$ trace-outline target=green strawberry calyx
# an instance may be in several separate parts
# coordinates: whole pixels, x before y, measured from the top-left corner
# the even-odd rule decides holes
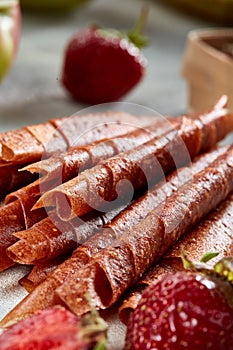
[[[205,254],[201,257],[200,261],[196,262],[192,262],[187,256],[183,248],[181,250],[181,256],[183,263],[184,269],[188,269],[201,274],[208,277],[213,280],[218,288],[225,297],[228,302],[229,306],[233,308],[233,257],[222,257],[219,261],[215,263],[213,267],[206,265],[209,261],[219,254],[215,252],[209,252]]]
[[[91,300],[89,295],[87,295],[85,296],[89,303],[91,308],[90,312],[84,315],[81,320],[81,331],[82,339],[87,341],[88,343],[92,342],[96,344],[94,348],[94,350],[102,350],[106,349],[107,335],[108,324],[105,322],[103,318],[101,318],[98,312],[91,304]]]
[[[118,30],[112,29],[104,29],[94,23],[91,27],[92,29],[97,31],[99,35],[108,39],[110,38],[125,39],[129,42],[131,43],[139,49],[141,49],[148,45],[148,41],[147,37],[143,35],[143,33],[147,20],[149,12],[149,10],[148,6],[144,6],[141,11],[140,15],[133,29],[132,29],[127,32],[123,32]]]
[[[148,17],[149,13],[149,7],[145,5],[145,6],[142,7],[141,13],[138,19],[134,28],[127,33],[127,36],[130,42],[131,42],[137,47],[140,49],[141,49],[148,45],[148,41],[147,37],[144,36],[143,33]]]
[[[230,283],[233,285],[233,257],[225,257],[220,259],[213,267],[209,267],[206,263],[207,263],[219,254],[220,253],[214,252],[209,252],[204,254],[201,258],[199,262],[192,262],[187,256],[183,248],[181,250],[181,256],[183,263],[184,268],[186,269],[190,269],[207,274],[214,274],[225,279]]]

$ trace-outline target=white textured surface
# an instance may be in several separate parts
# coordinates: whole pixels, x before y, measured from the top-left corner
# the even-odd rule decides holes
[[[99,23],[104,26],[127,29],[133,25],[143,3],[139,0],[94,0],[86,6],[72,14],[54,17],[24,15],[22,37],[19,53],[11,72],[0,86],[0,131],[14,129],[26,124],[38,123],[56,116],[70,115],[84,107],[70,99],[62,88],[59,83],[63,52],[67,41],[75,31],[91,22]],[[202,22],[170,11],[152,1],[147,33],[150,40],[150,46],[144,51],[149,63],[146,77],[142,83],[123,100],[151,108],[163,114],[176,114],[183,113],[186,109],[186,85],[180,75],[181,64],[186,38],[188,31],[200,27],[209,26],[209,23]],[[27,268],[12,268],[0,274],[0,317],[4,316],[26,293],[16,282],[26,273]],[[123,342],[124,327],[114,321],[110,331],[111,341],[110,349],[121,349]]]
[[[16,268],[11,268],[7,270],[0,273],[0,316],[1,318],[8,313],[11,308],[21,300],[28,293],[18,284],[18,280],[24,276],[29,270],[29,268],[27,267],[14,267]]]

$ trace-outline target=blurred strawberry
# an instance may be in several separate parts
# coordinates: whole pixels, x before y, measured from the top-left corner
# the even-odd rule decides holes
[[[216,264],[214,273],[202,268],[198,271],[186,272],[184,271],[166,275],[146,289],[143,294],[139,304],[132,315],[129,322],[127,332],[125,349],[130,350],[143,349],[170,350],[179,350],[183,349],[192,350],[233,350],[233,289],[232,285],[233,277],[233,264],[231,259],[224,259]],[[224,277],[218,275],[228,276],[231,283]]]
[[[115,30],[106,30],[94,26],[83,30],[75,34],[68,44],[66,49],[62,73],[62,83],[73,97],[80,102],[91,104],[97,104],[117,100],[130,91],[142,78],[145,72],[146,61],[140,50],[148,42],[141,34],[147,15],[147,8],[144,8],[137,24],[133,30],[126,35]]]
[[[80,319],[64,308],[52,307],[39,312],[15,324],[5,331],[3,333],[0,337],[0,350],[78,350],[92,350],[97,344],[101,347],[98,349],[105,349],[105,337],[106,325],[104,321],[94,313],[89,314]]]

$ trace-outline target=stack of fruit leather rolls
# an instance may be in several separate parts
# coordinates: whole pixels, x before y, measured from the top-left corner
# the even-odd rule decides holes
[[[160,250],[157,243],[161,241],[158,228],[162,228],[162,233],[164,236],[164,225],[162,222],[162,215],[158,216],[158,212],[152,210],[143,221],[141,221],[130,230],[123,232],[115,241],[113,232],[108,229],[92,237],[92,242],[88,241],[79,247],[74,251],[73,255],[60,265],[37,287],[10,312],[0,323],[1,326],[6,326],[33,313],[37,310],[65,302],[73,310],[78,313],[83,313],[87,311],[90,306],[85,304],[85,293],[89,292],[93,302],[99,308],[105,308],[118,298],[121,293],[133,282],[132,280],[140,277],[150,265],[152,257],[154,246],[158,259],[164,247]],[[217,205],[216,203],[227,196],[227,192],[230,191],[229,182],[223,179],[232,180],[232,167],[227,164],[232,164],[232,147],[229,147],[226,152],[213,161],[210,166],[195,175],[193,181],[186,183],[177,191],[170,195],[162,207],[167,209],[163,211],[164,215],[163,222],[164,223],[166,212],[168,220],[173,210],[173,217],[177,215],[177,205],[180,209],[180,204],[179,197],[175,207],[174,198],[181,196],[181,188],[183,195],[186,194],[185,201],[189,199],[190,207],[192,213],[183,219],[172,233],[180,232],[180,227],[184,230],[190,228],[193,224],[204,216],[206,212]],[[96,293],[100,293],[109,292],[110,281],[112,291],[111,300],[105,294],[104,303]],[[125,246],[125,254],[130,253],[131,258],[123,264],[121,256]],[[108,268],[108,272],[113,272],[110,277],[108,273],[109,283],[103,284],[106,280],[105,275],[104,262]],[[137,264],[135,265],[133,251],[137,252]],[[114,276],[114,272],[117,276],[114,279],[115,285],[112,284],[111,276]],[[150,247],[146,243],[152,234],[154,239],[149,241]],[[209,178],[209,182],[202,188],[203,183]],[[108,257],[113,264],[106,264]],[[186,206],[182,208],[187,215],[187,208]],[[97,291],[93,285],[98,282]],[[171,210],[167,212],[169,201]],[[94,274],[98,270],[98,279]],[[191,189],[195,192],[190,196]],[[190,182],[196,185],[190,187]],[[85,291],[81,288],[85,284]],[[132,244],[128,245],[129,238]],[[171,235],[174,239],[179,237]],[[63,297],[63,302],[58,297]],[[210,176],[215,174],[214,179]],[[225,187],[222,191],[220,186]],[[144,251],[147,248],[150,252]],[[68,288],[72,284],[72,289]],[[165,236],[162,241],[165,242]],[[95,244],[91,243],[96,240]],[[123,246],[119,246],[123,242]],[[132,263],[134,267],[132,271]],[[113,265],[114,269],[110,268]]]
[[[176,120],[171,124],[165,120],[151,118],[147,117],[137,118],[125,113],[109,113],[78,116],[67,118],[58,118],[43,124],[29,126],[21,129],[0,134],[1,152],[0,174],[7,177],[1,180],[0,186],[4,186],[4,193],[11,191],[15,186],[20,188],[14,192],[10,192],[5,198],[5,205],[0,208],[1,218],[0,226],[1,230],[0,243],[0,270],[4,270],[15,263],[6,253],[6,249],[17,241],[15,233],[29,228],[46,217],[48,213],[43,209],[31,210],[41,194],[61,182],[65,181],[84,169],[92,166],[108,156],[108,149],[111,155],[120,152],[125,147],[132,148],[135,144],[139,144],[152,137],[152,133],[162,133],[176,124]],[[60,149],[64,150],[73,145],[73,151],[63,154],[58,159],[64,159],[62,170],[66,161],[67,166],[61,179],[60,168],[55,174],[51,172],[38,180],[34,179],[38,177],[21,168],[25,160],[27,163],[40,157],[46,158],[52,152],[57,153]],[[114,147],[109,145],[110,139],[106,139],[107,134],[115,139],[120,134],[119,141]],[[86,144],[88,140],[100,140],[86,146],[79,146],[79,144]],[[152,124],[146,130],[139,126],[149,122]],[[129,141],[126,143],[124,134],[130,130]],[[48,218],[42,225],[48,224],[54,230]],[[6,217],[12,217],[10,226]],[[53,163],[54,158],[49,158],[49,163]],[[39,242],[41,242],[41,233],[39,233]],[[31,163],[32,169],[36,166]],[[51,233],[57,232],[52,229]],[[42,164],[47,161],[43,159]]]
[[[134,216],[129,225],[137,224],[130,229],[127,225],[130,211],[126,209],[117,216],[119,225],[114,226],[115,219],[85,243],[78,247],[71,256],[47,276],[46,280],[39,285],[13,310],[2,320],[1,326],[7,325],[15,320],[26,316],[39,309],[64,302],[77,313],[86,311],[88,307],[82,299],[86,297],[82,294],[84,284],[87,292],[91,289],[91,297],[98,308],[106,308],[116,301],[131,284],[136,282],[153,261],[178,239],[179,233],[175,229],[172,234],[165,234],[165,221],[173,212],[168,213],[166,218],[164,210],[161,214],[156,210],[154,204],[147,208],[145,202],[137,212],[135,208]],[[218,148],[218,158],[214,157],[212,161],[207,168],[202,166],[197,174],[186,177],[187,183],[181,183],[181,187],[177,186],[180,190],[173,193],[175,185],[171,184],[170,196],[159,199],[165,202],[161,208],[165,207],[175,211],[175,198],[180,199],[183,195],[187,202],[181,209],[179,206],[180,215],[184,217],[189,204],[190,217],[181,224],[181,233],[185,233],[193,223],[198,221],[220,202],[224,199],[230,190],[231,182],[222,180],[222,176],[229,180],[231,169],[230,163],[232,150],[229,148],[222,153]],[[182,136],[182,142],[189,146],[190,151],[189,156],[194,157],[196,153],[209,150],[232,129],[232,116],[223,108],[215,109],[211,112],[195,118],[183,118],[181,127],[174,131],[174,135]],[[113,270],[113,279],[115,272],[122,274],[114,279],[120,284],[111,285],[111,281],[103,286],[107,296],[103,306],[102,296],[98,294],[101,283],[109,278],[106,274],[105,268],[102,264],[111,256],[113,263],[119,260],[119,266],[122,260],[118,253],[124,251],[124,249],[116,249],[120,243],[125,247],[127,263],[120,266],[118,270]],[[133,240],[128,247],[126,239],[132,233],[138,234],[140,239],[147,240],[146,236],[155,235],[156,222],[158,228],[156,238],[151,246],[149,254],[143,254],[148,257],[140,262],[140,253],[136,264],[134,260],[135,252],[139,245]],[[67,297],[63,296],[63,289],[74,282],[74,290],[67,289]],[[181,143],[175,143],[176,138],[170,137],[170,142],[165,143],[173,146]],[[108,298],[109,284],[113,289],[112,297]],[[151,199],[146,203],[152,203],[155,196],[151,195]],[[141,246],[141,250],[149,248],[146,244]],[[206,187],[202,188],[205,179],[209,179],[206,183]],[[80,287],[80,277],[83,283],[77,293],[77,288]],[[143,216],[140,214],[143,207],[145,208]],[[96,288],[95,283],[99,279],[100,283]],[[216,176],[211,177],[212,172],[216,172]],[[157,154],[162,157],[163,149],[161,146],[162,152]],[[165,135],[160,138],[168,140]],[[222,164],[229,160],[225,167]],[[161,181],[160,186],[167,182]],[[220,193],[216,195],[217,187]],[[190,184],[195,183],[194,189]],[[132,275],[132,263],[134,267]],[[207,158],[211,155],[209,151]],[[131,276],[127,282],[128,275]],[[123,229],[126,224],[126,231]],[[212,194],[207,197],[207,193]],[[102,262],[99,261],[103,256]],[[182,218],[178,216],[177,220]]]
[[[46,263],[62,255],[70,252],[93,236],[101,227],[110,221],[119,213],[124,209],[126,205],[122,205],[106,213],[102,213],[97,211],[93,211],[80,218],[78,217],[66,222],[60,220],[54,212],[50,213],[48,217],[40,221],[28,229],[14,234],[19,240],[8,248],[6,252],[9,258],[18,263],[23,264],[37,264]]]
[[[167,172],[177,165],[188,161],[199,152],[212,147],[232,129],[232,117],[225,108],[225,101],[223,97],[210,112],[199,116],[187,117],[181,117],[175,122],[162,124],[156,129],[156,123],[146,129],[139,129],[121,137],[110,139],[87,146],[75,149],[75,158],[70,151],[63,162],[61,157],[58,163],[56,157],[52,159],[52,164],[59,164],[55,166],[57,176],[47,174],[42,180],[53,182],[55,177],[60,181],[66,181],[68,177],[103,160],[105,156],[112,152],[118,153],[126,147],[129,151],[107,160],[107,168],[104,162],[99,165],[93,167],[72,180],[63,184],[74,190],[73,184],[83,176],[85,182],[97,174],[96,181],[104,179],[105,183],[109,182],[109,172],[105,171],[112,164],[117,168],[112,170],[112,174],[116,177],[114,185],[119,185],[119,180],[127,179],[133,182],[139,179],[139,188],[147,179],[141,171],[141,178],[138,173],[139,165],[143,168],[152,159],[152,166],[148,167],[150,172],[149,177],[157,179],[160,168],[154,158],[158,158],[164,171]],[[63,229],[57,229],[53,219],[49,217],[28,230],[29,226],[26,226],[27,232],[20,232],[13,237],[21,240],[8,249],[8,258],[16,262],[30,264],[45,258],[52,259],[67,252],[83,239],[78,234],[75,241],[76,227],[80,233],[80,228],[76,221],[71,222],[71,227],[67,224],[65,229],[65,224],[58,223]],[[114,195],[116,191],[108,184],[109,196]],[[82,216],[93,209],[89,205],[88,210],[79,212]],[[41,193],[45,192],[45,197],[53,195],[53,191],[43,191]],[[33,194],[33,201],[39,197],[39,193]],[[81,210],[87,208],[86,204],[81,203]],[[99,199],[94,194],[95,203],[95,207]],[[177,158],[175,163],[172,157],[170,151]],[[96,187],[102,188],[103,184],[96,183]],[[55,196],[59,191],[59,187],[55,187]],[[62,211],[64,216],[64,201],[62,201]],[[72,191],[70,201],[75,200]],[[90,237],[91,231],[89,230],[85,237]],[[88,227],[94,224],[87,218],[89,222]],[[105,153],[107,149],[106,142],[110,151]],[[62,179],[57,175],[62,172]],[[11,236],[9,243],[14,243]],[[141,142],[141,146],[133,147]],[[47,159],[39,164],[47,163]],[[98,177],[98,170],[102,175]],[[78,190],[78,203],[80,195]],[[136,169],[132,172],[132,166]],[[75,217],[69,217],[71,221]],[[58,215],[59,213],[59,202],[58,204]],[[65,171],[62,170],[65,164]],[[133,163],[129,157],[133,158]],[[102,174],[102,169],[106,172]],[[161,136],[157,137],[159,132]]]
[[[30,164],[23,169],[34,173],[38,173],[46,177],[47,180],[54,178],[61,178],[62,182],[64,182],[78,175],[82,171],[92,167],[101,161],[122,152],[132,149],[137,146],[144,143],[152,138],[161,136],[179,125],[181,121],[180,116],[173,119],[160,118],[156,120],[151,124],[144,127],[137,127],[137,129],[118,136],[109,138],[91,143],[85,146],[73,147],[67,152],[51,157],[35,163]]]
[[[130,133],[96,142],[86,146],[78,147],[59,156],[52,157],[47,160],[42,160],[39,164],[47,166],[47,174],[40,179],[8,195],[5,200],[6,205],[1,211],[12,210],[12,206],[18,213],[16,221],[21,223],[23,214],[25,224],[7,231],[8,239],[4,235],[4,243],[0,242],[1,249],[4,253],[1,260],[3,261],[2,268],[6,268],[13,263],[11,257],[16,262],[29,264],[44,258],[51,259],[65,253],[88,238],[98,228],[99,228],[117,213],[111,210],[111,215],[100,215],[100,213],[95,213],[82,218],[86,225],[82,225],[76,220],[71,221],[70,224],[64,224],[52,214],[48,218],[45,210],[41,208],[31,211],[32,207],[43,193],[54,187],[59,183],[71,178],[86,169],[91,167],[111,155],[119,153],[123,150],[129,149],[159,135],[164,134],[179,124],[179,119],[170,123],[165,120],[155,121],[146,128],[138,128]],[[9,249],[8,257],[6,257],[6,248],[16,242],[16,237],[22,239],[16,245]],[[38,165],[38,163],[31,163],[30,168],[35,169]],[[22,213],[18,209],[20,204],[22,208]],[[18,232],[26,229],[26,232]],[[86,232],[81,234],[82,231]]]
[[[178,190],[180,186],[192,178],[192,176],[202,170],[220,155],[226,152],[227,147],[220,147],[200,156],[196,157],[192,165],[192,168],[188,167],[181,168],[178,173],[176,171],[167,177],[167,181],[162,184],[155,185],[152,189],[135,201],[124,210],[119,213],[116,217],[103,226],[104,230],[94,235],[94,237],[78,248],[75,253],[76,263],[78,262],[78,255],[79,257],[79,266],[83,265],[92,259],[91,258],[102,246],[101,242],[104,241],[106,246],[111,244],[112,241],[125,231],[136,224],[146,216],[148,212],[156,208],[159,204],[163,202],[167,196]],[[40,268],[38,267],[38,263],[32,271],[23,281],[30,284],[30,288],[33,288],[33,283],[37,285],[45,279],[47,275],[46,271],[48,267],[50,272],[53,267],[53,261],[48,266],[48,262],[44,264],[39,263]],[[26,258],[22,257],[24,252],[23,245],[27,241],[27,236],[24,242],[19,241],[8,249],[8,253],[16,250],[20,256],[18,262],[25,263],[29,262],[35,264],[37,261],[27,260],[31,257],[36,246],[28,242],[28,250],[31,249]],[[35,237],[36,235],[35,229],[37,225],[26,231],[29,236]],[[51,252],[47,253],[47,257],[51,256]],[[55,268],[57,264],[57,260],[54,260]],[[47,239],[46,244],[50,247]],[[43,226],[41,226],[42,231]]]
[[[45,193],[36,204],[33,208],[56,206],[56,210],[61,219],[66,220],[70,220],[76,216],[83,215],[89,212],[93,209],[102,209],[111,202],[122,196],[132,189],[139,190],[151,185],[162,178],[170,171],[187,163],[198,154],[206,151],[212,148],[232,130],[233,126],[233,120],[232,116],[226,109],[222,107],[222,103],[226,106],[224,97],[215,107],[213,111],[193,118],[183,117],[177,129],[175,128],[159,138],[154,138],[138,146],[133,149],[119,154],[104,161],[52,190]]]
[[[147,217],[125,232],[112,243],[111,246],[98,253],[92,258],[91,262],[78,271],[76,275],[69,278],[62,285],[56,289],[56,293],[61,299],[75,314],[85,313],[91,308],[85,301],[85,293],[90,293],[92,302],[97,308],[102,309],[109,307],[119,299],[127,289],[133,285],[151,265],[151,264],[157,260],[184,234],[227,197],[227,196],[233,189],[233,145],[225,153],[221,155],[215,160],[205,169],[194,175],[192,180],[180,187],[178,191],[167,198],[164,203],[154,210],[148,213]]]

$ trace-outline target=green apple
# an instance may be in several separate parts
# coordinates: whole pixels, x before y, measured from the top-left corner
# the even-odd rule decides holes
[[[0,3],[0,82],[8,71],[13,61],[17,51],[20,35],[21,23],[20,8],[18,0],[1,0]]]
[[[89,1],[87,0],[21,0],[21,4],[22,8],[38,11],[42,11],[45,12],[49,11],[52,12],[65,11],[70,10],[78,6],[83,3]]]

